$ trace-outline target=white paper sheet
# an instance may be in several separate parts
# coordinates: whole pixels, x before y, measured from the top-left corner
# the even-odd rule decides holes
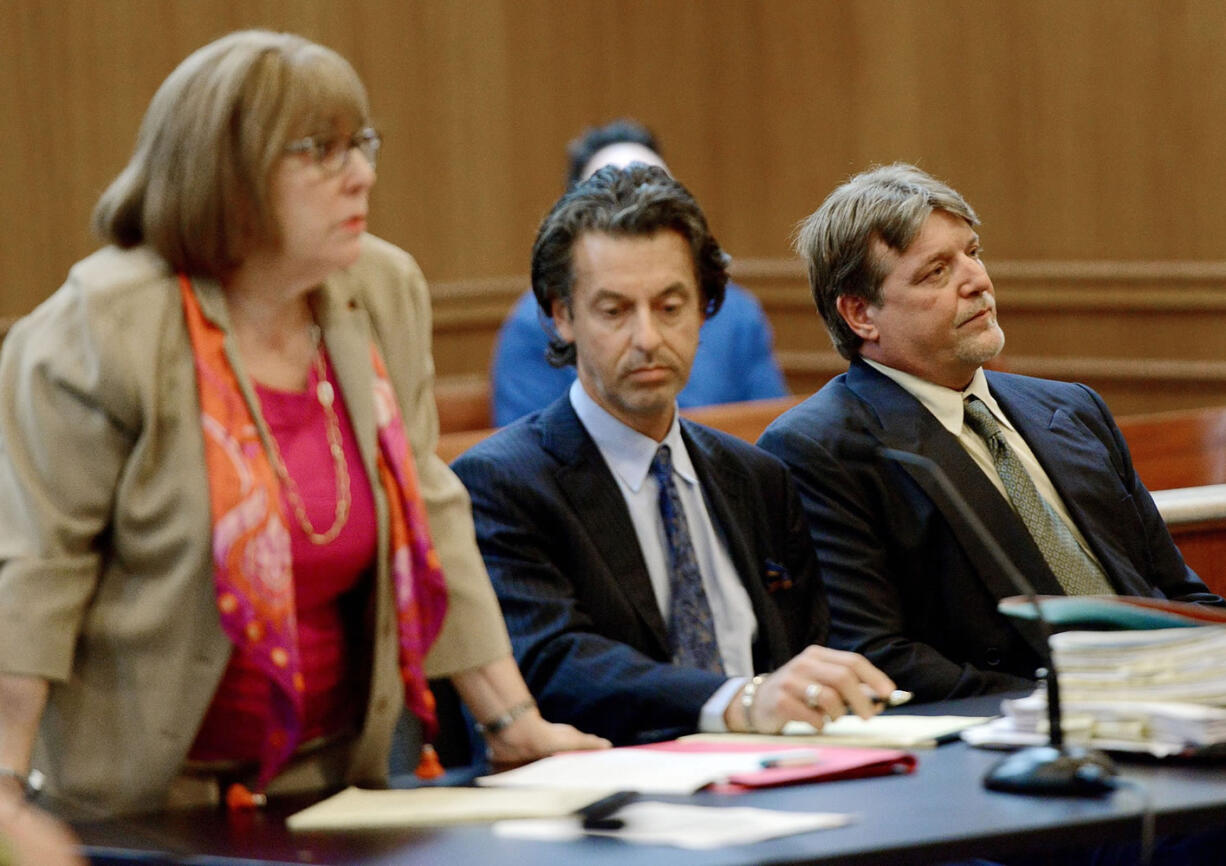
[[[846,825],[855,820],[855,816],[846,814],[790,812],[747,807],[708,807],[647,801],[638,801],[618,810],[617,817],[625,822],[625,826],[617,830],[586,831],[588,835],[608,836],[629,842],[708,850]],[[511,838],[562,841],[580,838],[584,833],[577,819],[506,821],[494,824],[494,834]]]
[[[762,760],[781,751],[764,747],[761,751],[688,753],[646,749],[619,749],[568,753],[551,756],[512,770],[478,778],[477,784],[485,786],[570,788],[591,785],[591,780],[599,779],[601,784],[613,790],[625,790],[651,794],[690,794],[713,782],[723,780],[732,774],[760,770]],[[785,750],[795,744],[776,741]]]

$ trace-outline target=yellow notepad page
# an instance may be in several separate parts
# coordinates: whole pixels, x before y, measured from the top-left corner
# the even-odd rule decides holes
[[[568,815],[612,792],[608,790],[493,789],[454,787],[430,787],[413,789],[371,790],[352,787],[290,816],[286,824],[294,831],[365,829],[446,825],[471,822],[484,822],[514,818],[544,818]]]
[[[716,739],[731,738],[778,743],[784,738],[789,744],[810,743],[817,745],[880,748],[923,748],[932,747],[965,729],[988,721],[991,717],[898,715],[880,715],[867,720],[849,714],[827,723],[819,733],[808,723],[788,722],[781,735],[731,734],[695,734],[681,739]]]

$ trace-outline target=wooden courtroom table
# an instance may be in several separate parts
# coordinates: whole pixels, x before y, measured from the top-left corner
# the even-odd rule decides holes
[[[970,748],[960,741],[917,752],[920,764],[913,775],[802,785],[730,796],[701,793],[690,798],[649,797],[716,806],[753,806],[786,810],[854,813],[858,819],[850,826],[713,851],[635,845],[597,836],[563,844],[497,838],[486,824],[433,829],[334,834],[290,834],[283,817],[308,803],[273,805],[261,812],[227,815],[217,810],[195,810],[97,822],[71,821],[94,862],[286,863],[375,864],[624,864],[632,858],[637,866],[653,864],[916,864],[955,858],[1003,856],[1140,838],[1139,800],[1135,791],[1121,790],[1101,799],[1045,798],[990,792],[982,787],[982,777],[1002,753]],[[1226,827],[1226,773],[1221,763],[1132,760],[1121,762],[1122,775],[1147,787],[1156,810],[1158,835]],[[986,715],[997,712],[997,696],[913,707],[911,713]]]

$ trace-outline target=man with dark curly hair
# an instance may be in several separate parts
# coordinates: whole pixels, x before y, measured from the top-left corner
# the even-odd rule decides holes
[[[829,621],[824,593],[799,501],[783,464],[739,439],[678,418],[677,395],[689,378],[701,324],[719,312],[727,280],[726,259],[690,194],[658,166],[605,167],[562,198],[543,222],[534,247],[532,273],[534,298],[558,329],[549,351],[556,362],[575,365],[578,378],[558,400],[487,439],[457,460],[453,467],[471,493],[478,541],[505,615],[515,654],[543,711],[624,744],[668,738],[697,730],[777,732],[791,719],[820,724],[848,708],[865,717],[877,711],[869,697],[889,693],[894,684],[860,656],[824,647]]]
[[[722,316],[704,323],[690,380],[676,398],[682,408],[785,396],[788,388],[774,356],[771,326],[755,296],[742,287],[730,282],[725,290]],[[495,424],[503,425],[545,406],[561,395],[576,377],[573,367],[553,365],[547,358],[547,346],[552,335],[547,312],[542,312],[530,291],[518,299],[500,329],[491,367],[492,407]],[[666,168],[656,136],[646,127],[632,120],[622,119],[589,129],[569,143],[567,185],[569,190],[605,165],[624,167],[634,162]]]

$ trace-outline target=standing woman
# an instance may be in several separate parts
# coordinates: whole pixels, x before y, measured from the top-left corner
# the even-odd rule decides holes
[[[106,814],[215,800],[231,780],[271,793],[384,780],[394,724],[406,703],[430,738],[436,721],[425,677],[448,675],[486,732],[493,759],[512,761],[605,742],[540,718],[511,656],[504,625],[475,544],[467,495],[436,456],[429,303],[425,282],[410,255],[364,232],[380,137],[371,126],[364,88],[348,63],[333,51],[294,35],[244,30],[192,53],[162,84],[145,115],[133,158],[96,205],[95,228],[110,245],[73,266],[65,286],[11,330],[0,355],[0,789],[13,796],[31,768],[44,773],[50,793]]]

